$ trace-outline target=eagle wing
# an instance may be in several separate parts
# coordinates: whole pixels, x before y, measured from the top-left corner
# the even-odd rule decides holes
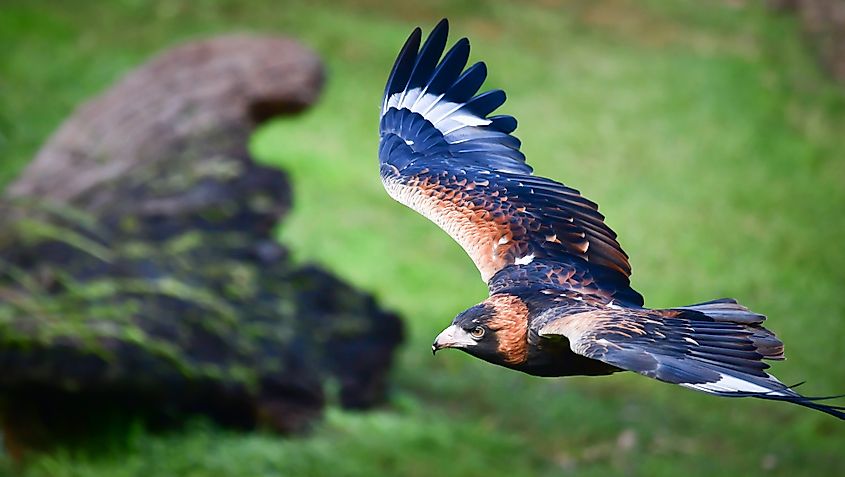
[[[769,331],[760,325],[766,317],[753,313],[729,298],[676,309],[658,310],[608,306],[580,312],[571,305],[549,309],[535,323],[539,336],[548,340],[564,339],[568,341],[570,349],[577,354],[662,381],[720,396],[735,397],[753,397],[791,402],[845,418],[844,408],[817,403],[820,398],[802,396],[765,371],[769,366],[763,359],[783,360],[783,344]]]
[[[584,261],[595,267],[601,267],[627,286],[631,269],[627,256],[617,241],[615,233],[605,224],[596,204],[586,199],[576,190],[549,179],[535,176],[520,150],[520,141],[512,135],[517,123],[513,116],[489,115],[506,101],[504,91],[494,90],[477,94],[486,77],[486,67],[481,61],[465,69],[469,55],[469,41],[462,37],[444,56],[449,26],[445,19],[439,23],[421,47],[421,29],[415,29],[400,52],[387,82],[381,111],[379,155],[382,181],[390,196],[433,221],[457,241],[472,259],[486,283],[498,271],[510,265],[524,265],[541,258],[563,261]]]

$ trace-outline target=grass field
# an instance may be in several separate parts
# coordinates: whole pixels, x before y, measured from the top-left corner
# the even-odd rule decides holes
[[[525,154],[538,173],[565,181],[598,203],[632,259],[634,284],[650,306],[664,307],[730,295],[770,317],[769,326],[786,342],[788,360],[772,368],[786,382],[808,381],[803,392],[822,395],[845,391],[845,130],[845,90],[820,74],[792,19],[743,2],[629,0],[516,2],[440,1],[401,7],[386,1],[150,1],[80,2],[5,0],[0,7],[0,44],[14,46],[0,49],[0,185],[14,178],[49,133],[81,102],[159,49],[186,39],[230,31],[286,32],[317,50],[327,63],[328,83],[322,102],[301,117],[277,121],[255,135],[253,149],[263,160],[291,171],[296,189],[294,211],[279,232],[301,260],[322,262],[357,285],[370,290],[405,316],[410,334],[395,372],[391,403],[371,413],[351,413],[333,409],[309,438],[297,439],[237,434],[200,424],[176,434],[155,437],[141,431],[130,436],[128,449],[38,457],[19,470],[0,456],[0,472],[37,476],[393,476],[572,475],[717,476],[758,475],[845,475],[845,425],[825,415],[782,403],[716,398],[632,376],[543,380],[496,368],[452,351],[431,358],[430,340],[460,311],[484,298],[486,291],[473,265],[456,244],[431,223],[390,200],[382,190],[376,169],[377,115],[383,83],[396,51],[415,24],[429,30],[441,16],[450,16],[455,34],[471,37],[474,59],[485,59],[491,72],[488,86],[506,88],[509,98],[502,112],[517,116]]]

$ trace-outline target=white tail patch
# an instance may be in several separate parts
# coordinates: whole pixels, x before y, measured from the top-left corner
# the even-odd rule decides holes
[[[720,373],[720,380],[708,383],[679,383],[681,386],[706,392],[727,393],[737,392],[742,393],[759,393],[768,394],[776,396],[788,396],[785,393],[767,388],[763,386],[733,376]],[[769,375],[769,379],[778,385],[782,384],[773,377]]]

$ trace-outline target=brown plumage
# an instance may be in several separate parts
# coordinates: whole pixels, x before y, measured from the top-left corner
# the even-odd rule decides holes
[[[490,297],[457,316],[435,341],[432,349],[457,348],[489,362],[538,376],[601,375],[627,370],[670,383],[721,396],[752,397],[793,402],[845,419],[842,408],[819,403],[817,398],[803,397],[766,372],[768,360],[783,359],[783,343],[761,324],[766,319],[729,298],[669,309],[645,309],[641,295],[631,288],[629,259],[592,201],[559,182],[533,175],[513,135],[517,120],[509,116],[489,116],[506,99],[503,92],[496,90],[477,94],[487,74],[482,62],[466,68],[470,43],[462,38],[444,55],[448,26],[444,19],[421,46],[421,31],[416,29],[403,47],[388,79],[382,107],[379,154],[381,178],[389,195],[435,222],[464,248],[488,285]]]
[[[486,326],[497,336],[497,347],[496,351],[502,358],[504,362],[510,365],[519,365],[526,361],[528,354],[528,329],[529,312],[527,307],[518,296],[504,294],[499,294],[489,297],[484,303],[491,306],[493,312]]]
[[[510,246],[501,246],[500,241],[504,239],[510,243],[510,239],[513,235],[509,228],[506,216],[501,213],[494,215],[498,206],[482,195],[471,194],[477,184],[464,178],[459,180],[454,176],[441,178],[424,173],[409,179],[406,184],[395,182],[386,182],[386,187],[391,197],[413,208],[439,226],[457,241],[472,257],[485,281],[507,264],[506,254]]]

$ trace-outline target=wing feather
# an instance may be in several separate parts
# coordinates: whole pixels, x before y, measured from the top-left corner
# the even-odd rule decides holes
[[[517,125],[516,119],[507,115],[489,116],[505,102],[506,96],[501,89],[478,93],[488,74],[483,61],[464,69],[469,61],[470,42],[462,37],[447,51],[448,22],[442,20],[423,43],[419,28],[411,34],[397,58],[385,88],[380,126],[381,141],[379,152],[382,179],[389,195],[435,222],[455,239],[468,252],[486,282],[503,267],[542,258],[564,262],[583,260],[617,275],[610,281],[622,281],[627,287],[630,270],[628,259],[595,203],[585,198],[576,190],[554,181],[532,175],[532,168],[526,164],[519,139],[511,135]]]
[[[546,339],[565,338],[574,353],[626,370],[633,371],[651,378],[711,394],[729,397],[755,397],[765,399],[786,401],[815,409],[845,419],[842,408],[818,403],[819,398],[802,396],[765,371],[769,366],[763,359],[783,360],[783,344],[770,332],[758,324],[747,324],[746,317],[740,317],[740,322],[724,321],[724,316],[709,316],[692,308],[655,310],[623,308],[617,309],[604,308],[572,314],[572,307],[551,308],[538,323],[540,336]],[[745,310],[745,315],[760,316]]]

